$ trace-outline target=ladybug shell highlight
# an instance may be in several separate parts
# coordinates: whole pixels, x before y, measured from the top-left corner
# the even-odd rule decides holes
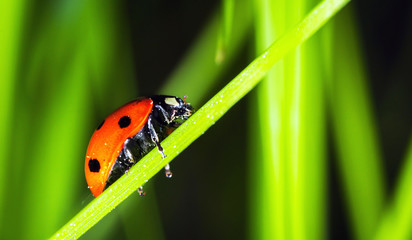
[[[152,110],[153,102],[149,97],[131,102],[121,107],[106,118],[95,131],[90,141],[86,155],[85,168],[85,172],[86,178],[89,188],[95,197],[96,197],[102,193],[109,175],[114,164],[123,147],[125,140],[137,134],[143,127],[145,125]]]

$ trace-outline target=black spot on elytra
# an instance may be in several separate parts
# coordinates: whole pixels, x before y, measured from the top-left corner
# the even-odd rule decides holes
[[[118,123],[120,127],[121,128],[125,128],[129,126],[131,122],[131,121],[130,117],[126,116],[123,116],[119,121]]]
[[[89,165],[89,170],[92,172],[99,172],[100,168],[100,164],[98,160],[96,159],[91,159],[90,161],[89,159],[88,167]]]
[[[98,130],[102,127],[105,122],[105,120],[103,120],[99,126],[98,126],[96,130]]]

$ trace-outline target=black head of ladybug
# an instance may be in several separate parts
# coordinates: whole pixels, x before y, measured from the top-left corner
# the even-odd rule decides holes
[[[153,100],[155,111],[152,112],[154,118],[163,122],[169,127],[175,128],[182,124],[186,120],[193,114],[194,110],[192,106],[188,103],[187,103],[182,99],[178,97],[172,96],[165,96],[155,96],[149,97]]]

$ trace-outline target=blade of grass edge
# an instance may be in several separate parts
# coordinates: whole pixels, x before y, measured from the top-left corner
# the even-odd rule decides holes
[[[261,55],[248,66],[236,77],[181,126],[168,137],[162,144],[168,156],[163,160],[156,149],[150,152],[114,184],[89,204],[65,225],[52,236],[51,239],[75,239],[79,237],[118,205],[141,185],[146,182],[182,151],[191,143],[198,138],[254,87],[274,64],[288,52],[300,44],[312,35],[330,19],[335,14],[350,1],[348,0],[327,0],[322,2],[313,10],[308,15],[296,28],[289,32],[273,44]]]

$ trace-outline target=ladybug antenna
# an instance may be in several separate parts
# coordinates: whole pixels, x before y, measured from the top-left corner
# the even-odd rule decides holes
[[[185,104],[187,104],[186,100],[187,96],[185,96],[187,95],[183,96],[183,100]]]

